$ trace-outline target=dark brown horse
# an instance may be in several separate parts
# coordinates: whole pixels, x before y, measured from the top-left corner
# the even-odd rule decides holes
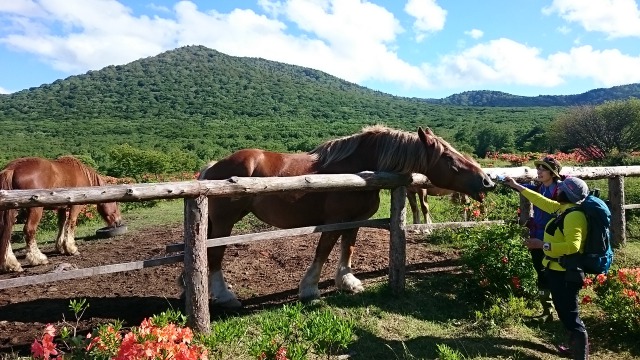
[[[0,172],[0,189],[6,190],[21,189],[19,190],[32,189],[62,188],[106,185],[100,175],[94,170],[88,167],[72,156],[63,156],[54,161],[41,158],[31,157],[18,159],[11,162]],[[66,207],[57,208],[59,229],[55,247],[61,254],[76,255],[78,251],[75,241],[75,233],[77,217],[85,205],[73,205]],[[16,258],[11,248],[10,242],[12,231],[16,218],[17,209],[0,211],[0,271],[22,271],[21,265]],[[37,227],[42,217],[44,208],[40,207],[27,208],[27,218],[23,230],[27,247],[26,259],[30,265],[48,264],[48,259],[39,249],[35,238]],[[122,222],[120,211],[116,202],[97,204],[98,212],[109,227],[121,226]]]
[[[417,134],[394,130],[380,126],[367,127],[360,133],[326,142],[308,153],[284,154],[255,149],[243,149],[201,171],[199,179],[218,180],[236,176],[254,177],[291,176],[319,173],[325,174],[356,173],[363,171],[384,171],[408,174],[416,172],[426,175],[434,185],[465,193],[481,202],[486,191],[496,186],[476,163],[462,155],[446,142],[428,130],[419,129]],[[369,219],[377,210],[379,205],[379,190],[363,191],[339,191],[306,193],[295,197],[277,194],[209,199],[209,238],[229,236],[234,225],[250,212],[266,223],[282,228],[291,228]],[[363,291],[362,283],[352,273],[351,264],[358,228],[322,233],[316,251],[315,258],[300,283],[298,296],[302,299],[312,299],[320,297],[318,285],[322,268],[337,240],[341,235],[341,257],[335,278],[337,288],[352,292]],[[235,295],[228,287],[221,270],[225,246],[208,248],[208,254],[211,298],[222,306],[241,306]]]

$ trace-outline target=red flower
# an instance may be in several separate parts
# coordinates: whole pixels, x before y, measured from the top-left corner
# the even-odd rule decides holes
[[[505,264],[507,264],[509,261],[507,257],[505,255],[503,258],[502,256],[501,262]]]
[[[585,295],[582,300],[581,303],[583,304],[587,304],[592,302],[592,298],[588,295]]]
[[[511,280],[512,282],[512,283],[516,289],[520,289],[521,288],[521,284],[520,280],[517,276],[513,276]]]

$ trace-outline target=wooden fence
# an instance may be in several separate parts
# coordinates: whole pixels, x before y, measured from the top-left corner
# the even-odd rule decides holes
[[[409,176],[387,173],[362,172],[357,174],[312,175],[266,178],[244,178],[234,177],[224,180],[190,181],[170,183],[157,183],[62,189],[20,190],[0,190],[0,209],[98,203],[111,201],[126,202],[147,200],[185,198],[184,223],[184,243],[167,247],[170,252],[183,250],[183,254],[173,255],[160,258],[67,271],[60,273],[29,276],[0,280],[0,289],[126,271],[184,261],[185,273],[186,310],[189,320],[189,325],[198,331],[208,332],[210,319],[209,308],[206,251],[207,246],[236,244],[325,231],[361,227],[387,228],[390,232],[389,281],[395,292],[404,290],[406,252],[405,229],[474,226],[493,222],[453,223],[406,225],[406,185],[430,186],[424,176],[416,174]],[[384,219],[325,225],[227,237],[216,239],[207,239],[207,225],[208,197],[222,197],[285,192],[296,190],[305,192],[378,189],[381,188],[392,189],[390,219]],[[565,168],[563,174],[589,179],[609,178],[609,196],[614,222],[614,242],[619,245],[625,242],[625,209],[636,208],[640,205],[624,205],[624,176],[640,176],[640,166],[617,167]],[[520,181],[529,181],[536,177],[535,169],[521,167],[517,168],[489,168],[484,170],[491,175],[508,175]],[[522,201],[523,210],[530,205]],[[525,210],[520,216],[528,216]]]

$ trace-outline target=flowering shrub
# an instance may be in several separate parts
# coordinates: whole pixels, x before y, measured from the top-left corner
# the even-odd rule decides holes
[[[32,354],[35,359],[58,359],[57,355],[59,354],[54,342],[54,338],[56,331],[55,327],[51,324],[47,324],[44,331],[43,338],[40,340],[35,339],[31,346],[31,350]]]
[[[468,282],[470,291],[487,299],[494,297],[505,298],[513,295],[533,298],[537,291],[534,271],[529,253],[522,241],[522,228],[516,225],[501,226],[482,227],[466,230],[467,243],[463,248],[462,261],[465,268],[470,271]]]
[[[602,158],[603,154],[593,147],[579,150],[570,153],[556,152],[552,156],[563,164],[578,164],[587,162],[591,160],[597,160]],[[495,161],[499,160],[508,162],[514,166],[522,166],[527,162],[539,159],[550,154],[535,153],[513,154],[503,154],[496,152],[488,152],[485,157]]]
[[[119,360],[156,359],[203,360],[208,358],[206,349],[199,345],[193,344],[193,332],[187,327],[183,327],[175,323],[166,321],[168,315],[164,314],[143,320],[139,327],[134,327],[128,332],[123,331],[119,323],[102,325],[92,333],[84,337],[75,335],[75,326],[72,332],[65,326],[61,332],[61,341],[66,351],[61,350],[54,341],[56,330],[54,326],[50,324],[46,326],[42,340],[35,339],[31,347],[33,358],[46,360],[53,359],[76,359],[110,359]],[[70,305],[77,315],[85,310],[87,305],[83,302]]]
[[[595,300],[588,296],[583,297],[582,302],[587,303],[592,301],[602,309],[606,314],[606,318],[619,327],[633,333],[640,335],[640,268],[624,268],[616,271],[612,271],[607,275],[600,274],[594,277],[585,279],[585,287],[592,287],[596,295]]]

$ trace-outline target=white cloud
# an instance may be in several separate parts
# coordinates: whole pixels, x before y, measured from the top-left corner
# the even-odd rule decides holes
[[[0,1],[0,13],[6,13],[14,15],[23,16],[43,16],[44,14],[41,10],[39,6],[32,0],[13,0],[9,1]]]
[[[604,87],[640,81],[640,57],[629,56],[617,50],[594,50],[591,46],[576,46],[566,51],[544,56],[541,49],[504,38],[488,41],[469,47],[461,40],[459,48],[430,63],[416,65],[401,59],[396,50],[399,35],[404,33],[399,21],[389,10],[365,0],[258,0],[265,14],[249,9],[235,9],[227,13],[198,9],[193,2],[185,0],[176,3],[167,16],[136,16],[131,9],[114,0],[0,0],[0,20],[10,21],[11,25],[0,30],[0,43],[17,50],[30,53],[59,70],[75,73],[98,69],[108,65],[126,63],[184,45],[203,45],[233,56],[251,56],[314,68],[356,83],[373,82],[388,83],[404,89],[421,89],[513,85],[553,87],[575,78],[591,79]],[[406,7],[416,18],[415,30],[424,33],[442,28],[447,14],[433,1],[409,0]],[[485,35],[481,30],[473,29],[464,33],[476,40]],[[564,4],[583,4],[557,0],[551,7],[559,9]],[[617,4],[623,0],[610,0]]]
[[[122,64],[139,58],[156,54],[175,45],[177,29],[175,22],[156,17],[152,19],[146,16],[133,17],[130,10],[116,1],[86,0],[40,0],[36,12],[46,19],[39,19],[40,15],[14,23],[14,26],[21,26],[22,31],[18,31],[0,38],[0,42],[14,49],[35,54],[55,68],[70,73],[99,68],[112,64]],[[58,26],[46,26],[53,21]],[[62,31],[54,32],[55,27],[60,27]]]
[[[575,47],[566,52],[558,52],[543,58],[539,49],[521,44],[509,39],[503,38],[474,46],[455,54],[446,55],[436,64],[423,64],[423,70],[437,87],[452,88],[473,85],[518,85],[548,87],[558,86],[573,78],[590,79],[601,86],[606,87],[636,82],[640,82],[640,56],[636,57],[626,55],[615,49],[601,51],[595,50],[590,46]]]
[[[419,42],[423,40],[428,33],[440,31],[444,28],[447,12],[437,4],[435,0],[408,0],[408,1],[404,9],[409,15],[415,18],[413,26],[416,33],[416,40]]]
[[[278,2],[261,0],[261,7],[271,9],[270,17],[247,9],[235,9],[228,13],[220,13],[214,10],[200,11],[192,1],[179,1],[172,10],[175,18],[135,16],[131,10],[115,0],[40,0],[31,11],[38,16],[24,17],[14,25],[19,30],[0,37],[0,42],[14,49],[34,54],[56,69],[71,73],[77,73],[114,64],[122,64],[184,45],[203,45],[233,56],[252,56],[319,69],[353,82],[360,82],[369,79],[402,83],[409,86],[426,86],[426,80],[419,68],[401,60],[393,49],[397,35],[403,31],[394,15],[384,8],[364,0],[291,0]],[[293,23],[305,33],[297,36],[289,34],[286,23]]]
[[[9,94],[12,92],[2,87],[0,87],[0,94]]]
[[[548,14],[556,13],[566,21],[579,23],[585,30],[595,32],[602,32],[608,34],[610,38],[629,37],[640,37],[640,13],[636,0],[554,0],[550,6],[543,9],[543,13]]]
[[[471,84],[501,83],[506,84],[516,84],[538,86],[553,86],[562,83],[562,79],[559,75],[552,72],[548,63],[540,57],[540,50],[526,46],[511,40],[503,38],[474,46],[459,53],[443,56],[437,65],[425,65],[424,69],[430,76],[437,80],[437,85],[453,87]]]
[[[606,87],[637,82],[640,82],[640,56],[634,57],[622,54],[619,50],[615,49],[607,50],[595,50],[589,45],[573,48],[567,53],[557,53],[550,56],[548,62],[554,67],[554,71],[562,74],[566,77],[586,78],[595,80],[598,83]]]
[[[153,4],[155,3],[151,3],[147,5],[147,8],[160,12],[169,13],[171,12],[171,9],[165,6],[161,5]]]
[[[478,29],[473,29],[469,31],[465,31],[465,35],[467,35],[474,39],[478,39],[482,37],[484,34],[484,32]]]

